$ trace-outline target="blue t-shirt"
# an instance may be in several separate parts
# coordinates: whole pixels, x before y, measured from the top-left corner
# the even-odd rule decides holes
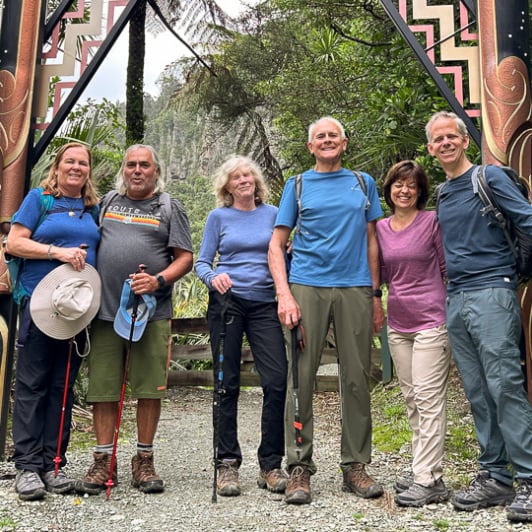
[[[502,229],[487,216],[482,214],[483,203],[479,196],[474,194],[471,178],[474,166],[459,177],[446,181],[440,193],[438,209],[438,219],[440,224],[447,268],[448,280],[447,291],[451,293],[460,290],[471,290],[492,287],[506,287],[515,288],[517,284],[515,261]],[[521,194],[502,170],[490,164],[485,170],[485,177],[503,213],[515,224],[532,234],[532,207]]]
[[[301,212],[301,222],[297,224],[298,212],[295,188],[295,178],[291,177],[285,185],[275,225],[294,228],[298,224],[301,230],[296,231],[293,238],[292,257],[289,279],[291,283],[320,287],[338,287],[371,286],[372,282],[368,262],[367,224],[382,216],[383,212],[380,205],[375,182],[368,174],[362,173],[366,184],[367,194],[362,190],[358,180],[352,171],[343,168],[335,172],[318,172],[311,170],[302,173]]]
[[[78,247],[82,244],[88,244],[86,263],[96,267],[96,252],[100,238],[100,234],[95,220],[92,214],[85,209],[82,198],[66,198],[62,196],[54,199],[52,208],[39,226],[38,223],[41,216],[41,189],[36,188],[31,190],[23,201],[19,209],[13,218],[13,223],[19,223],[31,231],[31,239],[41,243],[50,244],[59,247]],[[27,292],[31,295],[36,286],[44,276],[62,263],[58,260],[28,259],[24,261],[19,281]]]
[[[232,292],[239,297],[253,301],[271,302],[275,300],[273,280],[268,267],[268,248],[277,211],[276,207],[260,203],[256,209],[250,211],[240,210],[233,207],[220,207],[210,212],[206,222],[198,259],[195,265],[196,273],[209,289],[213,289],[211,283],[215,276],[221,273],[228,273],[233,283]],[[218,259],[214,268],[215,258],[218,253]]]

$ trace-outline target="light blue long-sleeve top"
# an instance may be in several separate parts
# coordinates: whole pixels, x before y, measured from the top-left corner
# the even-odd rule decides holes
[[[256,301],[275,301],[274,284],[268,265],[268,249],[278,208],[262,203],[255,209],[250,211],[240,210],[234,207],[220,207],[210,212],[206,222],[198,258],[195,264],[195,271],[203,283],[212,291],[212,281],[216,275],[224,272],[229,275],[233,283],[232,291],[235,295],[244,299]]]

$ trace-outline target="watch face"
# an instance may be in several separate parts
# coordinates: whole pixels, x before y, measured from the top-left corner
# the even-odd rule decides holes
[[[156,278],[159,284],[159,287],[163,287],[165,283],[164,277],[162,275],[158,275]]]

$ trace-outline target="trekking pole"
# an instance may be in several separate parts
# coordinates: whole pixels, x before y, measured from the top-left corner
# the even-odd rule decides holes
[[[131,324],[126,353],[121,391],[118,408],[113,441],[113,447],[111,456],[109,477],[105,484],[107,486],[106,495],[106,500],[109,499],[111,490],[114,485],[113,479],[113,475],[116,458],[116,453],[122,413],[125,393],[129,361],[132,346],[135,323],[136,323],[139,301],[139,296],[135,294],[131,317]],[[145,264],[140,264],[136,273],[143,273],[147,267]]]
[[[300,462],[302,438],[301,432],[303,428],[300,418],[299,405],[299,382],[298,365],[299,351],[303,349],[304,345],[303,330],[301,325],[297,324],[291,330],[291,341],[292,363],[293,394],[294,400],[294,420],[293,424],[295,431],[295,444],[298,464]]]
[[[213,464],[214,468],[213,477],[213,483],[212,502],[217,503],[217,474],[219,438],[219,431],[221,411],[221,404],[222,396],[225,392],[223,385],[223,374],[224,348],[226,333],[226,327],[232,320],[227,320],[226,316],[231,300],[231,292],[230,288],[226,293],[222,295],[221,312],[221,323],[220,342],[217,361],[215,359],[214,376],[213,401]]]
[[[55,465],[54,468],[54,475],[57,477],[59,471],[59,467],[61,462],[61,457],[60,455],[64,421],[68,391],[68,384],[70,376],[70,372],[74,337],[69,340],[69,348],[66,371],[65,374],[65,379],[62,404],[58,438],[56,455],[53,461]]]
[[[337,370],[338,378],[338,385],[339,403],[340,425],[344,424],[343,423],[343,394],[342,383],[341,366],[339,357],[338,352],[336,347]]]
[[[54,468],[54,474],[57,478],[61,461],[60,455],[63,430],[68,392],[68,386],[70,377],[72,354],[74,340],[74,336],[69,341],[69,349],[66,369],[65,374],[65,381],[64,386],[60,421],[57,446],[56,455],[53,461],[55,465]],[[79,248],[86,250],[89,246],[86,244],[80,244]]]

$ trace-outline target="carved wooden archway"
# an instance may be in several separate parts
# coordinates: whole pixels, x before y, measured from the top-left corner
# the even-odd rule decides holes
[[[511,165],[530,180],[532,168],[532,143],[530,83],[530,36],[528,0],[477,0],[443,1],[435,5],[427,0],[381,0],[382,4],[435,82],[452,109],[464,119],[472,139],[481,146],[484,161]],[[45,24],[43,14],[46,0],[0,0],[2,6],[0,40],[0,226],[4,230],[23,197],[31,164],[44,150],[94,74],[131,16],[138,0],[91,0],[89,22],[67,24],[67,32],[73,35],[105,35],[99,42],[90,41],[75,52],[76,39],[66,39],[72,47],[55,66],[47,62],[43,48],[45,42],[51,42],[47,53],[54,53],[54,32],[62,18],[79,19],[86,9],[85,0],[78,0],[76,10],[67,13],[74,0],[64,0]],[[0,293],[0,317],[9,323],[9,338],[3,338],[0,353],[0,457],[4,454],[13,351],[14,313],[10,295]],[[46,124],[42,114],[47,114],[49,75],[62,75],[74,66],[77,73],[73,82],[60,81],[55,87],[52,123]],[[531,309],[532,299],[529,288],[522,289],[522,305],[528,348],[532,337]],[[38,143],[34,142],[32,124],[45,130]],[[453,88],[447,86],[443,76],[453,76]],[[483,127],[481,136],[476,120],[481,113]],[[532,401],[532,376],[529,372],[529,394]],[[91,59],[87,47],[98,49]],[[39,73],[39,85],[35,89],[36,73]],[[423,37],[424,46],[417,40],[416,35]],[[119,7],[123,9],[121,16],[115,16]],[[70,90],[64,98],[61,88]],[[530,363],[530,349],[526,359]]]

